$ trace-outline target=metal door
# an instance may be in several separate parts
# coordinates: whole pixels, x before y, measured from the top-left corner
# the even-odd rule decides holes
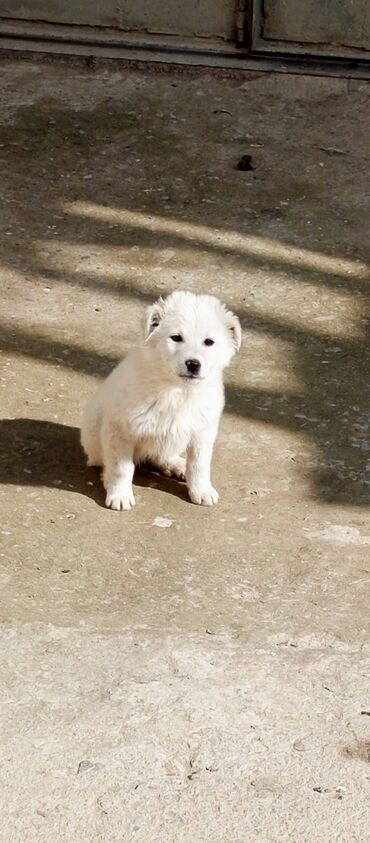
[[[0,36],[86,43],[144,47],[151,43],[170,49],[187,48],[196,52],[217,51],[235,55],[236,45],[243,48],[239,57],[246,53],[295,53],[344,57],[348,55],[367,60],[370,49],[370,0],[76,0],[0,0]]]
[[[12,31],[22,33],[22,25],[28,32],[32,23],[34,30],[49,24],[79,27],[93,27],[103,35],[106,28],[122,33],[137,32],[175,36],[190,38],[194,37],[234,41],[236,32],[235,15],[235,0],[77,0],[0,0],[0,34]]]
[[[356,51],[370,51],[370,0],[253,0],[252,48],[256,50],[268,50],[284,52],[305,52],[338,55],[348,55],[349,50]]]

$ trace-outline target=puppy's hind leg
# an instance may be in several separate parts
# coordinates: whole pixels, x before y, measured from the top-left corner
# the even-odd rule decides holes
[[[101,443],[101,435],[102,415],[100,410],[95,406],[89,405],[84,414],[81,427],[81,443],[86,455],[88,466],[103,466],[103,461]]]
[[[185,481],[186,469],[186,461],[184,457],[179,456],[175,456],[165,460],[161,461],[157,459],[155,464],[159,471],[164,475],[168,477],[173,477],[179,480]]]

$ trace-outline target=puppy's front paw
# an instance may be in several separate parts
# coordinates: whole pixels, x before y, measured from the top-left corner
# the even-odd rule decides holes
[[[206,506],[210,506],[214,505],[218,503],[219,497],[218,492],[211,486],[204,489],[192,488],[188,490],[190,498],[193,503]]]
[[[136,502],[134,495],[132,491],[128,493],[121,493],[118,491],[114,490],[111,492],[107,491],[106,499],[105,503],[107,507],[117,511],[127,511],[134,507]]]

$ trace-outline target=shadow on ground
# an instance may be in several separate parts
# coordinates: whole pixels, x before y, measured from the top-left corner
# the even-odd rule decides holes
[[[216,152],[218,143],[230,144],[230,134],[213,118],[200,115],[194,138],[200,156],[192,165],[194,172],[175,186],[174,173],[184,173],[183,145],[179,142],[178,127],[153,111],[153,103],[143,100],[136,113],[115,102],[106,102],[91,110],[76,111],[48,98],[35,106],[19,108],[14,123],[0,127],[2,165],[8,198],[12,197],[13,224],[22,232],[33,215],[33,237],[2,238],[1,266],[15,266],[29,277],[46,276],[56,283],[93,288],[112,296],[150,300],[164,289],[125,279],[125,272],[110,280],[90,277],[88,271],[59,273],[42,260],[36,244],[40,238],[71,245],[95,244],[113,247],[159,249],[184,249],[190,266],[196,268],[198,248],[212,259],[232,261],[248,275],[261,266],[286,272],[303,291],[306,283],[347,294],[349,303],[355,303],[359,314],[357,334],[347,337],[332,336],[330,332],[318,334],[275,317],[254,312],[252,306],[238,311],[245,329],[287,341],[293,350],[297,378],[304,388],[293,395],[235,385],[229,388],[227,408],[231,413],[293,431],[303,431],[312,442],[318,463],[311,473],[313,495],[327,502],[356,504],[370,503],[369,407],[370,403],[369,296],[364,278],[302,266],[269,255],[260,257],[233,249],[184,237],[181,233],[149,231],[132,226],[109,226],[101,220],[63,216],[63,205],[80,200],[118,209],[128,207],[150,214],[164,214],[161,190],[168,197],[167,217],[210,228],[260,236],[267,232],[271,221],[282,226],[281,244],[289,248],[286,235],[290,225],[296,245],[302,226],[300,219],[285,221],[285,208],[278,208],[281,195],[291,195],[299,208],[302,194],[315,210],[315,226],[325,227],[333,205],[338,201],[338,190],[354,179],[352,193],[361,195],[363,175],[361,166],[346,172],[336,170],[335,159],[323,185],[310,179],[312,149],[306,148],[307,175],[298,159],[295,168],[286,166],[266,177],[262,200],[258,198],[250,214],[240,215],[236,209],[247,206],[240,174],[230,173],[233,190],[225,191],[224,202],[205,204],[215,191],[215,178],[219,178],[220,164],[209,159],[209,151],[202,151],[200,140],[207,120],[207,142]],[[5,351],[57,363],[80,372],[104,376],[116,362],[112,357],[75,345],[69,347],[47,337],[7,325],[1,334]],[[40,482],[52,485],[62,466],[52,463],[56,433],[63,453],[69,453],[64,483],[86,488],[87,474],[77,444],[77,431],[56,425],[19,419],[18,437],[30,435],[43,443],[34,460]],[[287,157],[316,113],[313,102],[304,122],[301,114],[291,126],[289,138],[283,138]],[[314,230],[305,228],[300,243],[306,250],[317,249]],[[363,230],[364,214],[361,204],[353,204],[352,224]],[[326,251],[326,256],[349,256],[343,242]],[[9,422],[2,422],[1,435],[11,441]],[[59,224],[46,234],[47,222],[59,215]],[[273,106],[268,101],[261,104],[261,114]],[[330,127],[322,125],[323,142]],[[123,201],[125,186],[131,195]],[[356,245],[352,246],[352,257],[356,257]],[[330,242],[329,227],[325,238]]]
[[[83,495],[103,507],[105,497],[99,469],[87,467],[86,462],[80,443],[80,432],[78,428],[47,421],[25,418],[0,420],[0,439],[2,450],[0,457],[0,483],[9,485],[56,488]],[[142,469],[135,472],[134,485],[140,487],[153,487],[158,490],[188,501],[187,491],[184,484],[164,477],[152,471]]]

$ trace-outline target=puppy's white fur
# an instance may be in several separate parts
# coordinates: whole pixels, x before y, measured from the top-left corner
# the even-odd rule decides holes
[[[242,341],[239,319],[214,297],[177,291],[147,309],[145,323],[145,342],[131,351],[102,384],[84,414],[81,432],[81,441],[90,465],[102,466],[107,506],[117,510],[129,510],[135,503],[132,482],[135,464],[150,462],[169,475],[185,478],[191,500],[196,504],[211,505],[218,502],[218,493],[212,486],[210,473],[213,448],[224,403],[224,394],[222,373]]]

